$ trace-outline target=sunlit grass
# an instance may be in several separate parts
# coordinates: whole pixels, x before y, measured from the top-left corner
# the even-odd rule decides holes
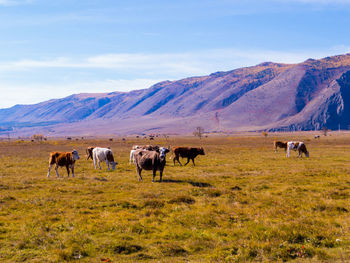
[[[283,150],[275,154],[272,148],[273,137],[242,137],[192,138],[171,138],[169,143],[159,138],[154,144],[165,145],[204,146],[206,155],[197,157],[195,168],[190,162],[186,167],[174,166],[169,157],[164,173],[164,183],[152,183],[151,171],[143,171],[144,182],[138,181],[135,169],[128,161],[131,145],[150,142],[135,139],[124,142],[120,140],[72,141],[49,141],[41,143],[23,142],[0,142],[0,262],[57,262],[78,260],[82,262],[123,262],[144,261],[181,262],[185,261],[198,262],[295,261],[320,262],[347,262],[350,258],[349,240],[350,214],[350,135],[323,137],[319,140],[311,140],[312,136],[293,134],[293,138],[299,138],[306,142],[311,158],[297,158],[294,151],[291,158],[286,158]],[[52,171],[50,179],[46,177],[49,151],[68,151],[74,148],[79,151],[81,158],[76,165],[75,178],[67,178],[65,169],[59,168],[60,179]],[[85,158],[85,148],[91,145],[110,146],[119,164],[114,172],[108,172],[104,163],[101,170],[94,170],[92,163]]]

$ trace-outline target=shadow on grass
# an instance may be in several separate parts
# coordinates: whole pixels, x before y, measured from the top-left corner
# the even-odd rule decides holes
[[[192,186],[199,187],[212,187],[212,185],[208,183],[202,182],[197,182],[189,180],[179,180],[169,179],[165,179],[161,182],[168,183],[188,183],[192,185]]]

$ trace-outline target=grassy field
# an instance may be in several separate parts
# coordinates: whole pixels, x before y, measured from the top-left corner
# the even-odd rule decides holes
[[[280,262],[284,261],[305,262],[350,262],[350,135],[332,135],[316,140],[309,134],[291,134],[286,137],[271,134],[267,137],[257,136],[203,138],[170,138],[170,145],[203,146],[207,155],[197,157],[195,168],[191,163],[185,167],[173,166],[168,155],[162,183],[152,183],[152,172],[143,170],[143,182],[138,181],[135,168],[128,163],[129,151],[133,144],[145,144],[150,142],[130,138],[126,142],[116,139],[111,143],[107,140],[49,141],[38,143],[17,141],[0,143],[0,262],[62,262],[66,261],[87,262],[233,262]],[[46,177],[49,151],[70,151],[74,148],[79,151],[81,158],[75,165],[76,178],[67,178],[65,169],[59,168],[61,177],[57,179],[53,168],[50,179]],[[86,160],[85,149],[88,145],[110,146],[119,164],[115,171],[108,172],[104,162],[101,170],[94,170],[92,162]],[[285,157],[284,150],[274,154],[271,143],[275,139],[297,139],[305,142],[310,152],[310,158],[297,158],[297,153],[293,151],[289,159]],[[163,139],[155,139],[154,144],[168,145]]]

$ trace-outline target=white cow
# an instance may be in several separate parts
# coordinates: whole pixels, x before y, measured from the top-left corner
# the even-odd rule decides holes
[[[111,164],[112,171],[113,169],[114,171],[117,164],[118,163],[114,161],[114,159],[112,151],[108,148],[103,148],[97,147],[92,150],[93,160],[95,168],[96,170],[96,161],[98,164],[100,170],[101,168],[100,163],[101,161],[105,161],[107,165],[108,171],[110,170],[109,168],[109,164]]]
[[[303,152],[307,158],[308,156],[309,158],[309,152],[308,152],[305,144],[303,143],[305,142],[299,142],[289,141],[291,142],[287,142],[287,153],[286,157],[290,157],[290,152],[291,150],[298,151],[298,157],[302,157]]]

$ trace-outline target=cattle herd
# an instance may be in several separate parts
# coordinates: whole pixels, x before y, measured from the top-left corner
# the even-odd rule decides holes
[[[150,145],[138,146],[140,145],[136,145],[131,148],[130,155],[129,164],[133,163],[136,166],[136,170],[141,182],[142,178],[141,174],[142,170],[153,170],[153,182],[154,182],[157,170],[160,174],[160,183],[162,180],[162,176],[164,168],[166,164],[166,155],[170,150],[169,148]],[[58,171],[58,167],[66,167],[68,176],[69,178],[70,168],[72,171],[72,177],[74,177],[74,162],[80,158],[77,151],[73,150],[72,152],[51,152],[49,159],[49,167],[47,177],[49,177],[52,165],[55,164],[55,169],[57,177],[59,177]],[[106,148],[89,146],[86,150],[87,160],[92,158],[95,169],[97,169],[96,162],[100,170],[101,168],[100,162],[106,162],[107,168],[110,171],[110,165],[112,170],[115,170],[117,163],[110,148]],[[187,158],[186,166],[191,159],[195,166],[194,158],[198,155],[204,155],[204,148],[184,147],[173,147],[172,150],[175,155],[174,162],[175,167],[175,159],[182,166],[181,162],[180,162],[178,157]]]
[[[141,182],[142,178],[141,174],[142,170],[149,170],[153,171],[153,178],[152,182],[154,182],[157,170],[160,174],[160,183],[162,180],[163,171],[166,164],[166,155],[170,150],[169,148],[150,145],[134,145],[130,152],[129,164],[133,163],[136,167],[137,174]],[[55,163],[55,171],[58,178],[59,176],[58,171],[58,167],[66,167],[68,176],[69,178],[70,168],[72,172],[72,177],[74,177],[74,162],[80,158],[77,151],[73,150],[72,152],[51,152],[49,158],[49,165],[47,177],[49,177],[51,168]],[[87,159],[92,159],[94,164],[95,169],[97,169],[96,162],[100,170],[101,168],[100,162],[106,162],[107,168],[110,171],[110,165],[112,170],[115,170],[116,165],[118,164],[114,159],[113,153],[110,148],[94,147],[90,146],[86,149]],[[187,158],[186,166],[191,160],[195,167],[194,159],[199,155],[205,155],[203,147],[198,148],[192,147],[173,147],[172,151],[174,155],[173,162],[174,167],[176,160],[181,167],[182,165],[178,157]],[[286,141],[274,141],[273,143],[275,152],[277,152],[277,148],[285,149],[286,155],[289,158],[291,150],[298,151],[298,157],[302,157],[303,153],[307,157],[309,157],[309,153],[304,142]]]

